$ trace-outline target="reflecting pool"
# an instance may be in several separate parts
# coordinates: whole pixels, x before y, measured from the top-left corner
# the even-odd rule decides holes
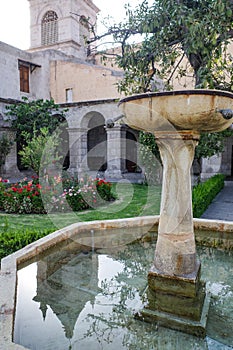
[[[198,252],[202,265],[202,277],[207,283],[207,289],[212,295],[207,328],[207,337],[202,339],[179,332],[163,328],[158,325],[145,323],[134,318],[134,314],[146,304],[145,291],[147,284],[147,274],[153,260],[155,242],[138,241],[124,245],[106,249],[96,248],[94,243],[90,246],[86,246],[73,239],[63,247],[60,246],[26,266],[20,266],[18,273],[17,296],[14,330],[14,342],[33,350],[63,350],[74,349],[91,350],[108,349],[112,350],[129,349],[146,350],[203,349],[224,350],[233,349],[233,253],[210,248],[198,247]]]

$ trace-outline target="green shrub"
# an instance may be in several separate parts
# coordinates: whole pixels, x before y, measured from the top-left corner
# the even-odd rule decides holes
[[[23,229],[15,231],[16,230],[10,230],[6,229],[5,231],[1,232],[0,233],[0,260],[4,257],[15,252],[16,251],[33,242],[47,235],[53,231],[55,231],[53,229],[41,230],[31,229],[33,230],[27,229]]]
[[[212,177],[203,183],[197,184],[199,185],[194,186],[192,193],[193,217],[199,218],[204,212],[208,207],[216,196],[221,190],[224,186],[224,182],[225,176],[221,174],[219,174]]]

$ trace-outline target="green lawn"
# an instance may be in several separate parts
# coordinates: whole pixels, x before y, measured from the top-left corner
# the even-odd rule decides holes
[[[0,232],[5,232],[9,230],[36,229],[42,230],[47,229],[55,230],[80,221],[84,222],[84,221],[112,219],[149,215],[155,215],[159,214],[161,190],[161,186],[132,185],[132,184],[119,183],[114,186],[114,190],[117,194],[117,200],[99,208],[77,212],[42,215],[33,215],[31,214],[25,215],[0,213]]]

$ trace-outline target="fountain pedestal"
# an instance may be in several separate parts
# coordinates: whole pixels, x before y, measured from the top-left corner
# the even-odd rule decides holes
[[[159,147],[161,157],[163,165],[163,174],[162,195],[160,209],[160,218],[158,235],[158,239],[156,247],[154,264],[157,269],[162,272],[170,275],[183,276],[193,274],[196,269],[197,264],[196,257],[196,249],[193,225],[192,204],[191,179],[190,170],[193,162],[195,149],[197,143],[199,139],[199,134],[190,132],[176,132],[170,133],[155,133],[156,140]]]
[[[193,225],[192,204],[191,179],[190,172],[194,157],[195,148],[199,139],[199,133],[184,131],[174,132],[155,132],[156,140],[158,144],[163,165],[163,181],[158,238],[155,253],[154,263],[148,274],[148,287],[147,292],[148,304],[145,309],[141,311],[141,317],[147,321],[156,321],[163,325],[200,336],[205,336],[205,331],[207,318],[208,304],[205,291],[205,284],[200,281],[200,263],[197,258]],[[205,301],[205,307],[203,307]]]
[[[201,266],[197,257],[193,225],[191,179],[190,171],[194,156],[194,152],[201,132],[214,132],[224,130],[232,124],[233,108],[233,94],[226,92],[214,90],[187,90],[156,93],[147,93],[133,96],[122,99],[119,104],[122,112],[125,116],[125,123],[134,128],[155,134],[163,165],[163,180],[158,237],[153,265],[148,274],[148,286],[146,294],[149,303],[137,316],[145,321],[156,322],[164,326],[200,336],[205,336],[209,302],[205,290],[205,284],[200,279]]]

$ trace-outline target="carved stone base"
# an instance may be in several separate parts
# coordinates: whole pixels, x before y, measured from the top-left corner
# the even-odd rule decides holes
[[[151,291],[165,293],[171,295],[175,294],[181,296],[194,298],[196,296],[200,283],[201,265],[199,261],[197,261],[196,267],[194,272],[188,275],[179,275],[181,276],[165,274],[155,268],[154,264],[151,268],[148,273],[148,285]]]
[[[136,317],[147,322],[156,323],[162,326],[185,332],[191,334],[201,337],[205,337],[210,298],[206,293],[205,287],[205,283],[200,280],[201,265],[198,261],[195,271],[191,275],[177,276],[164,274],[160,272],[153,266],[148,273],[148,286],[145,295],[147,302],[145,308],[138,313]]]
[[[203,307],[201,308],[201,312],[200,319],[196,320],[190,319],[184,316],[180,316],[170,313],[158,310],[152,310],[146,307],[134,316],[138,319],[146,322],[153,323],[157,325],[194,335],[200,337],[204,338],[206,335],[206,328],[209,308],[210,300],[210,296],[208,293],[204,298]]]

